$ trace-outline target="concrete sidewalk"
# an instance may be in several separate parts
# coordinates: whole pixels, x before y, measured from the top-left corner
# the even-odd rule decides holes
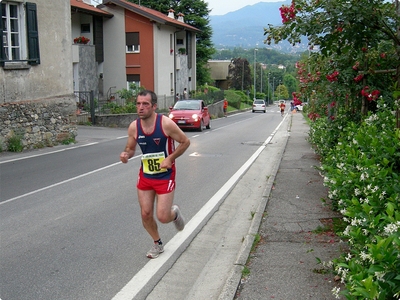
[[[335,282],[332,273],[328,273],[324,267],[316,259],[327,262],[339,256],[344,245],[339,242],[339,238],[330,232],[316,233],[316,230],[331,224],[331,219],[339,216],[320,200],[327,199],[327,190],[323,185],[323,179],[315,167],[319,165],[318,158],[307,141],[309,126],[301,113],[292,114],[292,123],[290,127],[290,135],[271,191],[266,191],[269,197],[264,216],[259,228],[260,241],[254,252],[250,253],[247,265],[250,274],[243,279],[237,291],[235,299],[335,299],[331,291],[334,287],[339,286],[341,282]]]

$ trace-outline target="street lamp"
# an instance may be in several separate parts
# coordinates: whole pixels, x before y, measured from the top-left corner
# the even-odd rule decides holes
[[[261,72],[260,76],[261,80],[260,78],[260,92],[262,93],[263,92],[262,85],[262,80],[263,70],[263,66],[264,65],[260,64],[260,74]]]
[[[256,51],[258,51],[258,50],[256,47],[254,50],[254,101],[256,98]]]

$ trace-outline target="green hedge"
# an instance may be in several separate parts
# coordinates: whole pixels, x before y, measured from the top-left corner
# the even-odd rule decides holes
[[[400,132],[395,126],[394,108],[389,108],[381,101],[375,114],[370,114],[362,123],[346,122],[345,118],[328,119],[319,117],[315,122],[311,122],[310,141],[316,146],[317,152],[322,155],[322,171],[325,177],[324,182],[329,189],[329,196],[335,207],[342,215],[347,226],[341,235],[349,244],[349,251],[333,261],[335,270],[345,286],[343,292],[336,288],[332,292],[337,296],[341,293],[349,299],[400,299],[400,188]]]

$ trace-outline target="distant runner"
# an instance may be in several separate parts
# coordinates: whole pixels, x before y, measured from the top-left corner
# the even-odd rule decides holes
[[[285,108],[286,107],[285,103],[280,103],[279,108],[280,106],[281,116],[285,115],[284,114]]]

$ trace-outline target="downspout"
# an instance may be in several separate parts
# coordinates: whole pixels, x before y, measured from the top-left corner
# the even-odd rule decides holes
[[[174,73],[173,71],[174,77],[174,100],[175,98],[177,93],[176,86],[177,82],[176,77],[176,46],[176,33],[181,32],[186,30],[179,30],[174,32],[174,39],[173,43],[174,43],[173,47],[174,53]]]

